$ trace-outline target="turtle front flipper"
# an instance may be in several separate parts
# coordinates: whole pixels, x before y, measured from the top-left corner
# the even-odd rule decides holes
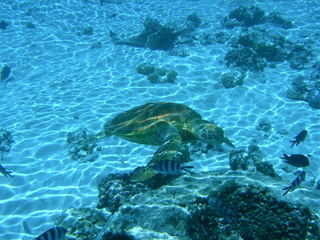
[[[161,174],[153,168],[154,165],[164,160],[172,160],[181,161],[181,153],[180,153],[182,142],[181,137],[175,129],[170,129],[170,132],[167,128],[167,133],[168,133],[162,142],[164,142],[157,150],[153,156],[151,160],[146,166],[135,169],[131,178],[131,181],[136,182],[143,182],[148,181],[146,182],[152,183],[155,176]],[[166,132],[165,129],[162,134]],[[161,178],[165,178],[162,175]],[[156,182],[160,180],[158,179]]]
[[[148,166],[152,166],[157,163],[164,160],[178,160],[175,158],[181,158],[181,154],[179,154],[182,146],[182,141],[181,137],[178,133],[178,131],[167,136],[166,140],[165,141],[157,150],[153,156],[151,160],[147,165]]]
[[[155,189],[167,184],[172,180],[180,176],[178,175],[168,175],[166,176],[150,167],[146,166],[142,167],[139,167],[134,170],[130,179],[133,182],[142,182],[150,187],[150,188]]]

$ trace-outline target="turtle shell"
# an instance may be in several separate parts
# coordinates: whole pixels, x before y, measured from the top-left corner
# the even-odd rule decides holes
[[[166,102],[158,102],[154,103],[148,103],[144,105],[133,108],[118,115],[104,125],[104,130],[106,134],[116,135],[129,141],[151,145],[159,145],[163,144],[164,134],[171,133],[167,131],[178,131],[181,137],[183,142],[188,142],[196,139],[191,133],[192,127],[192,121],[196,119],[201,119],[200,115],[190,108],[182,104]]]

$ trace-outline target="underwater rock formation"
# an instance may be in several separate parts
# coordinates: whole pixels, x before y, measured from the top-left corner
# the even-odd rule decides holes
[[[257,145],[250,145],[248,148],[248,158],[253,162],[256,169],[258,171],[265,175],[272,177],[276,177],[277,175],[274,169],[272,164],[270,162],[263,160],[264,156],[264,155]]]
[[[315,108],[320,109],[320,88],[316,90],[313,90],[309,91],[306,97],[306,100],[311,107]]]
[[[239,36],[237,40],[233,46],[234,48],[227,53],[225,57],[228,66],[242,67],[245,70],[249,70],[262,71],[266,67],[268,62],[281,62],[287,59],[287,53],[284,48],[285,44],[285,39],[279,36],[273,36],[263,31],[252,31],[252,32]]]
[[[240,67],[246,70],[262,71],[269,64],[275,64],[279,62],[288,61],[292,69],[303,69],[311,60],[312,52],[305,46],[287,41],[282,35],[272,35],[265,31],[259,30],[255,30],[248,33],[240,35],[235,43],[233,44],[233,48],[226,54],[225,59],[228,66]]]
[[[269,162],[260,160],[256,160],[255,162],[254,160],[254,164],[256,168],[256,170],[264,174],[265,175],[267,175],[271,177],[275,177],[277,176],[274,169],[272,164]]]
[[[178,205],[173,204],[169,202],[167,204],[163,202],[158,198],[154,199],[156,204],[140,204],[138,206],[136,202],[134,206],[128,205],[124,206],[108,220],[108,224],[114,226],[113,231],[118,232],[122,231],[125,229],[133,229],[129,231],[129,235],[137,225],[144,229],[151,229],[154,235],[173,236],[177,239],[189,239],[186,230],[188,228],[188,224],[190,216],[183,208]],[[168,239],[164,237],[162,238],[157,237],[155,238],[151,237],[147,238],[143,238],[139,237],[140,233],[138,231],[136,239]]]
[[[100,182],[98,187],[99,193],[99,202],[97,206],[98,209],[106,209],[111,212],[117,212],[118,208],[130,200],[134,195],[148,191],[150,188],[146,185],[141,183],[134,183],[130,182],[130,175],[126,174],[110,174]]]
[[[316,86],[315,87],[308,91],[307,95],[306,96],[306,100],[311,107],[318,109],[320,109],[320,86]],[[320,81],[317,83],[320,85]]]
[[[244,70],[246,70],[263,71],[264,69],[267,65],[265,60],[260,58],[259,57],[256,52],[249,48],[245,48],[241,47],[243,48],[238,48],[230,50],[226,55],[225,58],[227,66],[240,67]]]
[[[228,18],[225,18],[225,21],[230,20],[236,20],[239,24],[243,26],[248,27],[263,23],[265,22],[265,12],[259,8],[255,6],[252,6],[248,8],[246,7],[241,7],[237,8],[229,13]]]
[[[177,75],[177,72],[173,70],[169,70],[162,68],[157,68],[151,64],[143,63],[136,68],[136,71],[140,74],[146,75],[148,79],[151,83],[174,83],[176,79]]]
[[[263,186],[259,182],[240,175],[225,175],[221,173],[208,172],[204,173],[197,173],[197,177],[192,177],[185,175],[175,179],[169,184],[157,189],[144,188],[128,181],[128,174],[112,174],[102,181],[100,186],[105,185],[104,191],[108,192],[110,199],[115,199],[124,192],[126,196],[120,202],[112,201],[106,202],[105,208],[114,209],[111,213],[101,210],[85,208],[77,210],[73,209],[67,211],[58,218],[57,223],[67,228],[69,232],[80,240],[85,238],[101,240],[116,239],[115,236],[138,240],[161,239],[182,239],[186,240],[215,239],[228,239],[259,240],[271,239],[284,240],[306,240],[316,239],[319,235],[319,224],[317,224],[317,217],[305,206],[288,202],[282,199],[278,199],[271,190]]]
[[[97,239],[97,238],[103,230],[105,228],[105,224],[109,216],[109,214],[105,211],[92,208],[78,208],[80,209],[71,208],[62,213],[56,220],[56,225],[63,226],[68,229],[68,236],[73,235],[77,240],[92,239]]]
[[[233,88],[237,86],[241,86],[244,84],[244,80],[246,76],[246,74],[237,72],[236,71],[232,71],[232,72],[223,73],[220,77],[219,81],[220,81],[222,85],[226,88]]]
[[[97,238],[100,240],[100,239],[103,240],[134,240],[134,238],[133,237],[128,235],[125,233],[119,233],[105,232],[107,233],[103,234],[102,238]]]
[[[14,143],[14,141],[11,132],[3,128],[0,128],[0,156],[4,153],[8,153],[10,151],[12,143]]]
[[[293,44],[290,48],[288,52],[288,59],[291,68],[300,70],[305,68],[306,65],[311,61],[311,57],[313,56],[311,49],[311,47],[309,47],[299,44]]]
[[[78,160],[91,162],[97,159],[98,155],[98,151],[102,149],[97,145],[96,140],[92,139],[92,136],[89,136],[86,129],[81,128],[77,130],[72,132],[68,132],[67,137],[67,142],[69,150],[68,149],[69,154],[73,160]]]
[[[310,47],[287,40],[285,36],[280,35],[278,32],[274,34],[261,28],[254,28],[247,29],[247,27],[251,27],[255,25],[267,23],[276,25],[285,29],[287,29],[293,26],[292,22],[281,17],[279,13],[272,12],[268,15],[262,10],[254,6],[252,7],[240,7],[230,12],[228,17],[225,17],[222,26],[229,28],[232,28],[236,26],[245,27],[240,29],[242,32],[237,40],[233,41],[232,48],[226,55],[225,58],[227,66],[238,67],[244,70],[263,71],[267,65],[274,67],[276,63],[288,61],[292,69],[304,69],[311,60],[313,55]],[[223,37],[220,42],[224,43]],[[238,37],[238,33],[233,33]]]
[[[299,76],[292,80],[291,86],[286,92],[287,97],[294,100],[305,100],[306,98],[306,94],[308,90],[308,86],[307,85],[304,81],[304,77],[303,76]]]
[[[98,207],[105,207],[114,211],[114,213],[105,225],[112,226],[112,232],[125,232],[131,234],[135,233],[135,239],[165,239],[158,236],[175,236],[179,239],[189,239],[186,232],[189,215],[183,207],[189,199],[180,199],[190,192],[183,188],[176,187],[172,183],[170,187],[164,186],[155,190],[152,190],[142,183],[132,183],[127,180],[129,176],[118,174],[106,178],[99,186],[99,197],[103,196],[105,198],[100,200]],[[146,233],[144,231],[151,235],[143,237]],[[105,201],[107,195],[109,199],[114,199]]]
[[[266,21],[271,23],[284,29],[288,29],[292,27],[293,27],[293,23],[291,21],[286,19],[282,17],[280,13],[276,12],[270,12],[266,17]]]
[[[192,239],[220,239],[221,235],[225,239],[236,232],[245,240],[260,240],[271,239],[284,240],[289,239],[293,240],[310,239],[316,239],[319,233],[319,226],[314,226],[314,216],[307,207],[293,204],[275,198],[268,189],[260,186],[251,184],[245,185],[240,184],[230,179],[216,191],[210,195],[209,199],[213,196],[221,201],[220,208],[228,209],[232,205],[232,210],[226,210],[227,213],[231,211],[238,216],[234,222],[224,222],[220,223],[216,220],[215,213],[209,210],[211,208],[207,199],[198,200],[188,205],[192,215],[191,219],[189,232]],[[222,227],[226,231],[220,232]]]
[[[155,73],[156,67],[150,64],[144,63],[142,64],[140,64],[136,69],[137,73],[148,76],[149,75],[153,73],[154,71]]]
[[[263,173],[261,174],[267,175],[271,177],[276,177],[277,175],[274,169],[272,164],[270,162],[263,160],[264,156],[264,155],[257,145],[250,145],[248,148],[247,155],[248,153],[247,158],[254,163],[254,165],[257,171]]]
[[[320,80],[320,62],[316,62],[312,67],[314,68],[311,74],[311,80],[316,82]],[[318,83],[317,87],[320,87],[320,83]]]
[[[261,120],[260,120],[257,127],[255,128],[258,130],[265,132],[269,132],[272,128],[272,127],[271,123],[264,119],[263,119]]]
[[[317,64],[315,65],[316,69],[311,73],[310,80],[311,81],[306,82],[304,77],[303,76],[299,76],[295,78],[292,82],[290,87],[286,92],[286,96],[290,99],[304,101],[308,102],[309,106],[313,108],[320,109],[320,82],[318,79],[318,69]]]
[[[278,13],[276,12],[272,12],[268,14],[263,10],[259,8],[257,6],[253,6],[249,7],[239,7],[230,12],[229,15],[224,18],[222,23],[224,27],[231,28],[238,26],[246,27],[250,27],[268,22],[285,29],[291,28],[293,25],[291,21],[284,18]]]
[[[193,31],[201,25],[202,21],[199,16],[195,13],[191,13],[187,18],[186,24],[187,26],[186,30],[187,28],[189,31]]]
[[[264,156],[263,154],[257,145],[249,145],[247,152],[243,149],[232,149],[229,155],[229,161],[230,167],[233,171],[242,170],[248,170],[249,166],[253,164],[254,164],[255,167],[257,171],[261,172],[262,174],[267,175],[272,177],[276,177],[277,176],[272,164],[269,162],[263,160]]]
[[[284,38],[277,36],[273,36],[265,32],[261,31],[255,31],[247,34],[241,35],[240,36],[237,41],[237,45],[239,45],[243,47],[247,47],[251,49],[256,52],[259,57],[259,58],[263,58],[267,60],[265,61],[272,62],[280,62],[285,60],[286,58],[286,53],[283,49],[285,42]]]
[[[245,156],[245,150],[243,149],[234,149],[233,151],[232,149],[229,155],[229,160],[230,168],[234,171],[241,169],[242,170],[247,170],[249,165],[249,163],[248,156]]]

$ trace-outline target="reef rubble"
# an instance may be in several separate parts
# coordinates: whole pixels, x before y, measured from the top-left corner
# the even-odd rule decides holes
[[[134,239],[138,240],[157,239],[187,240],[210,239],[228,239],[259,240],[275,239],[280,240],[310,240],[319,239],[319,227],[316,214],[306,206],[282,198],[280,193],[266,187],[256,174],[260,173],[243,175],[229,170],[220,170],[222,171],[196,172],[191,175],[186,174],[174,179],[169,183],[153,190],[142,183],[133,183],[128,180],[131,174],[115,174],[107,176],[99,185],[99,195],[100,201],[97,208],[75,209],[69,210],[62,214],[57,223],[66,227],[71,235],[79,240],[90,239],[101,240],[114,239]],[[276,184],[280,184],[274,179],[270,178]],[[113,236],[122,236],[117,238]]]

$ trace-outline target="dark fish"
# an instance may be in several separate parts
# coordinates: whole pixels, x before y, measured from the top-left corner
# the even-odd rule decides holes
[[[283,190],[286,190],[284,194],[282,195],[285,196],[289,191],[291,192],[295,190],[305,179],[306,173],[303,169],[296,178],[290,185],[290,186],[283,188]]]
[[[1,78],[0,76],[1,81],[5,81],[9,76],[11,72],[10,66],[9,68],[6,64],[2,69],[1,72]]]
[[[116,37],[116,33],[110,30],[109,31],[109,35],[111,39],[117,38]]]
[[[7,177],[9,177],[7,176],[14,177],[10,174],[13,172],[6,170],[0,163],[0,173]]]
[[[0,28],[1,30],[5,30],[9,24],[8,23],[4,21],[0,21]]]
[[[295,145],[298,146],[300,143],[304,141],[308,133],[307,130],[302,130],[295,138],[295,140],[293,140],[289,141],[292,142],[291,148],[292,147]]]
[[[280,157],[287,163],[293,166],[298,167],[305,167],[309,166],[309,160],[305,155],[299,154],[291,154],[289,157],[287,154],[283,154],[283,157]]]
[[[235,223],[237,218],[237,216],[235,212],[222,200],[219,198],[214,196],[210,196],[208,200],[208,202],[210,207],[214,212],[214,213],[220,217],[222,217],[226,222],[231,223]]]
[[[33,240],[64,240],[65,238],[66,232],[67,234],[67,229],[63,227],[55,227],[48,230]]]
[[[171,160],[164,160],[162,161],[161,161],[152,166],[152,170],[153,169],[158,172],[165,174],[174,175],[178,175],[182,174],[182,171],[187,171],[185,172],[193,173],[187,169],[189,168],[193,168],[193,166],[182,166],[180,162]]]

